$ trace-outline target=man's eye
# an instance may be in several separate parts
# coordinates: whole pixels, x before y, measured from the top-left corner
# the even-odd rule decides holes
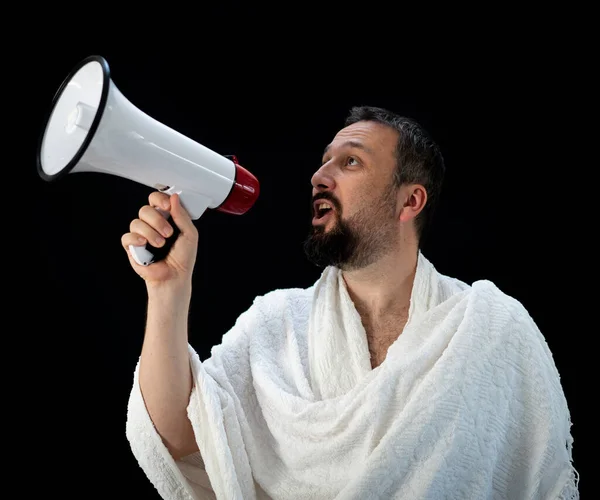
[[[349,164],[354,165],[358,165],[358,161],[353,157],[349,157],[347,161],[348,163]]]

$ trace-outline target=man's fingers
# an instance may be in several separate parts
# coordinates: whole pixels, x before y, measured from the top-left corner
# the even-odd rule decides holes
[[[181,203],[179,195],[175,194],[171,196],[171,217],[182,233],[195,239],[197,236],[197,230],[189,214]]]
[[[134,219],[130,225],[130,232],[138,236],[142,236],[144,238],[153,246],[158,248],[163,246],[165,242],[164,237],[152,227],[144,221],[138,219]]]
[[[171,225],[157,209],[151,206],[145,205],[139,211],[139,219],[143,221],[164,237],[170,237],[173,233],[173,229]]]
[[[147,243],[147,239],[138,234],[129,232],[123,235],[121,239],[121,243],[124,249],[127,251],[130,245],[139,246],[145,245]]]
[[[154,191],[149,196],[149,204],[154,207],[160,208],[163,210],[170,211],[170,197],[168,194],[158,191]]]

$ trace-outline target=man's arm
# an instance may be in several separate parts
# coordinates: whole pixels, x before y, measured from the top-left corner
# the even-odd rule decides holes
[[[148,288],[148,301],[147,324],[141,355],[139,378],[141,392],[148,412],[159,435],[175,460],[198,451],[193,430],[187,415],[187,408],[192,387],[192,379],[188,349],[188,316],[191,293],[191,284],[177,288]]]
[[[146,408],[156,430],[175,460],[198,451],[192,427],[187,416],[187,408],[192,387],[192,378],[188,347],[188,317],[192,285],[192,274],[197,252],[198,233],[189,216],[181,204],[178,195],[169,196],[160,192],[152,192],[149,197],[149,204],[140,208],[139,217],[130,223],[130,232],[122,235],[122,244],[136,273],[145,280],[148,296],[147,321],[139,368],[139,385]],[[139,265],[132,256],[129,246],[148,244],[158,247],[164,246],[165,238],[174,236],[173,225],[177,226],[180,232],[166,258],[145,266]],[[172,218],[169,222],[166,215],[169,211]]]

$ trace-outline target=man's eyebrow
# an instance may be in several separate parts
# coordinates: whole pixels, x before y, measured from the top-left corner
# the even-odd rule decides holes
[[[373,151],[362,143],[358,141],[354,140],[348,140],[341,145],[341,147],[350,147],[360,149],[370,154],[373,154]],[[325,147],[323,154],[324,157],[327,154],[331,147],[331,143]]]

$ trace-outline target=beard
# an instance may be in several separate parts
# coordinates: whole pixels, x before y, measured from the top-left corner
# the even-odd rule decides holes
[[[395,219],[396,199],[396,190],[393,185],[381,198],[374,203],[368,204],[347,219],[343,219],[339,204],[336,199],[326,193],[315,198],[331,201],[336,209],[333,215],[335,219],[329,222],[330,228],[326,229],[327,224],[312,226],[309,234],[303,244],[305,254],[309,261],[319,267],[335,266],[345,271],[360,269],[370,265],[391,250],[397,242],[397,224]]]

